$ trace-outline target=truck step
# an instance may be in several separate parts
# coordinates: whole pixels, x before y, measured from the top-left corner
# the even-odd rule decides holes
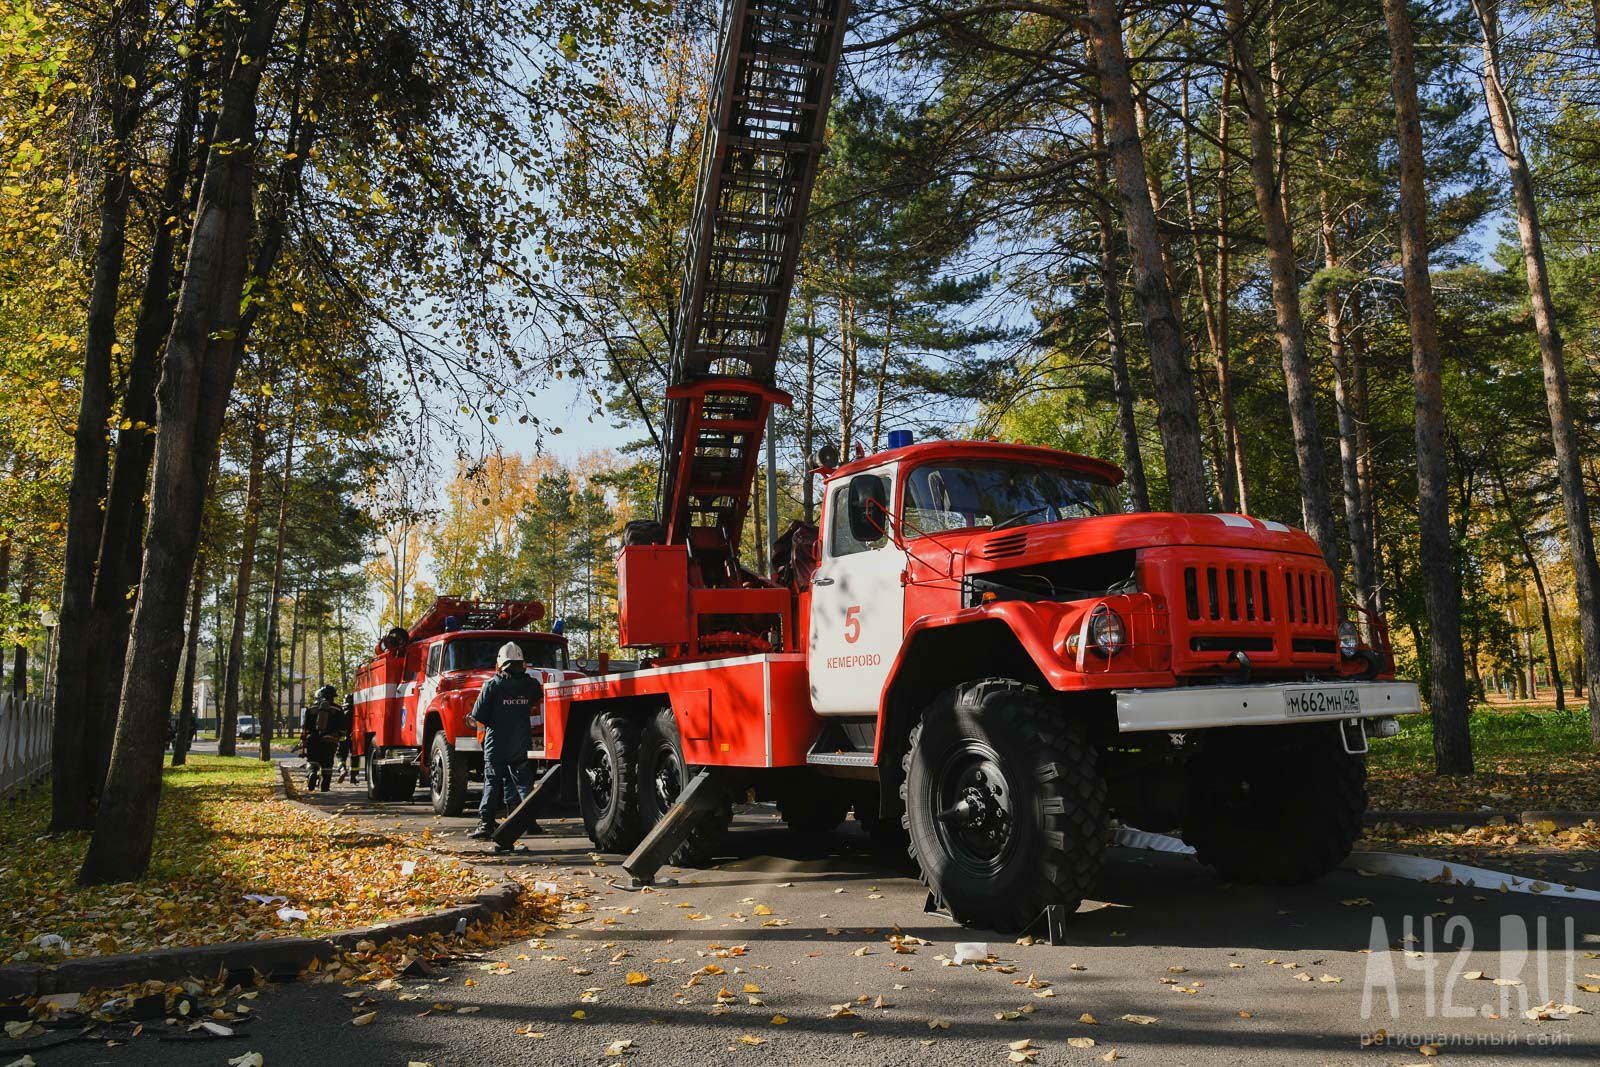
[[[875,766],[873,754],[869,752],[812,752],[807,754],[806,762],[811,765],[862,768],[871,768]]]

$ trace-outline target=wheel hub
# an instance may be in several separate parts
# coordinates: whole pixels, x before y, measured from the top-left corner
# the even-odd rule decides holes
[[[674,804],[682,788],[681,776],[674,753],[670,749],[661,753],[654,779],[654,784],[660,808],[664,811]]]
[[[598,811],[604,812],[610,807],[613,776],[609,755],[603,748],[596,746],[591,751],[584,773],[592,799]]]
[[[1012,807],[1012,792],[996,752],[983,742],[968,739],[946,759],[936,780],[937,828],[946,852],[953,860],[977,873],[991,873],[1003,865],[1012,843],[1014,823]]]

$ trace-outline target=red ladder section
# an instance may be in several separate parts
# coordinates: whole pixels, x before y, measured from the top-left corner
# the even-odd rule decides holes
[[[788,397],[774,387],[776,362],[840,55],[848,0],[732,0],[725,16],[688,244],[668,402],[668,438],[662,465],[658,502],[668,544],[687,544],[707,584],[737,584],[737,550],[754,485],[761,441],[773,403],[788,404]]]

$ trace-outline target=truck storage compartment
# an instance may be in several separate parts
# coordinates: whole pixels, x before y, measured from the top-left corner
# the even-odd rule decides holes
[[[617,561],[620,642],[623,647],[686,645],[693,637],[689,614],[688,549],[682,544],[667,546],[633,545],[622,548]]]

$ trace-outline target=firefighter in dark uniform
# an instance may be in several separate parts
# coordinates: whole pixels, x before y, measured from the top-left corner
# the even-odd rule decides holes
[[[513,808],[532,787],[532,768],[527,758],[532,739],[530,719],[543,705],[542,685],[526,673],[523,651],[515,641],[504,644],[498,651],[496,661],[497,673],[481,690],[470,717],[485,728],[483,744],[484,785],[479,812],[479,825],[469,836],[478,839],[489,839],[496,828],[495,817],[503,798],[507,808]],[[538,826],[532,826],[525,832],[540,833]]]
[[[331,685],[324,685],[316,691],[316,703],[305,709],[301,729],[301,740],[308,763],[308,790],[316,790],[320,778],[320,791],[330,790],[336,750],[344,729],[343,710],[334,700],[338,691]]]
[[[353,782],[359,779],[359,755],[353,754],[354,706],[353,693],[346,696],[341,712],[341,736],[337,746],[336,756],[338,765],[337,780],[342,783],[348,780]]]

